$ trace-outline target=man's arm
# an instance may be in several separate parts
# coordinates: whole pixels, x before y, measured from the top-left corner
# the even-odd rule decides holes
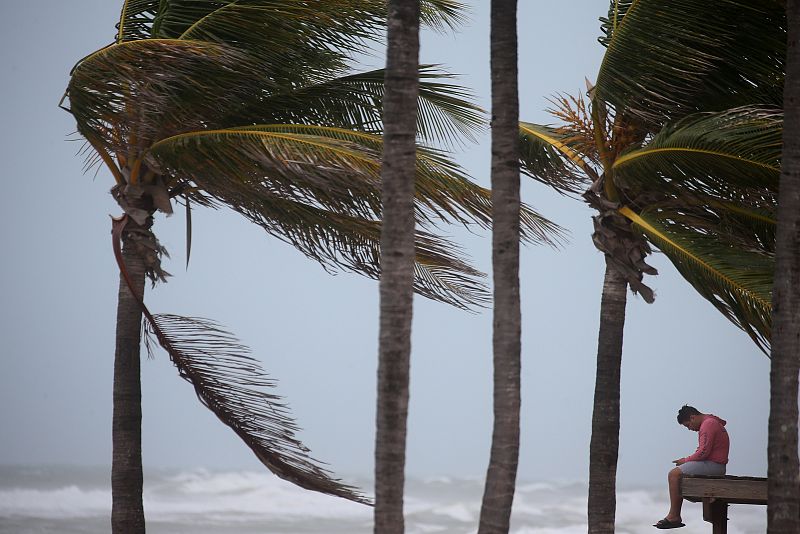
[[[710,419],[702,424],[699,430],[698,440],[699,444],[695,452],[691,455],[681,459],[680,463],[674,462],[678,465],[692,461],[703,461],[710,455],[715,438],[718,433],[720,425],[717,421]]]

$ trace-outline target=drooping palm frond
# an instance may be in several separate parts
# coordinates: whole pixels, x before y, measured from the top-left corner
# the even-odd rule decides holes
[[[621,23],[628,10],[638,0],[610,0],[610,5],[607,17],[600,17],[601,26],[601,30],[604,35],[598,38],[598,42],[607,47],[611,41],[617,28]]]
[[[371,219],[380,217],[380,160],[382,153],[382,140],[380,136],[343,129],[316,126],[279,124],[186,134],[160,141],[151,148],[155,166],[177,179],[190,177],[194,185],[205,191],[214,190],[214,196],[226,204],[234,205],[244,196],[264,193],[323,208],[344,215]],[[442,222],[476,223],[486,228],[491,219],[490,191],[473,184],[455,163],[437,150],[420,147],[417,168],[416,191],[416,212],[419,224],[426,226]],[[525,207],[522,215],[523,235],[529,241],[551,243],[562,238],[560,228]]]
[[[382,132],[382,102],[384,91],[384,69],[343,76],[320,83],[268,95],[230,117],[231,124],[240,125],[244,121],[265,124],[285,123],[294,124],[315,124],[353,129],[365,132],[378,133]],[[474,140],[474,134],[486,124],[484,113],[473,101],[472,94],[462,87],[441,81],[451,79],[452,75],[443,72],[433,65],[421,65],[417,128],[418,134],[423,142],[442,142],[451,146],[460,143],[463,139]]]
[[[290,244],[308,258],[318,262],[327,272],[350,271],[375,279],[380,277],[380,240],[381,224],[379,220],[343,215],[304,203],[264,194],[246,198],[233,206],[228,199],[224,203],[277,238]],[[463,251],[449,241],[419,230],[415,235],[416,258],[415,265],[414,290],[419,295],[463,309],[484,306],[490,298],[482,280],[485,276],[461,259]],[[213,198],[217,197],[213,188],[207,191]]]
[[[712,199],[707,203],[719,219],[716,227],[720,240],[733,245],[747,251],[757,251],[769,255],[774,255],[775,249],[777,224],[776,217],[776,206],[771,206],[767,209],[750,207],[741,203],[736,203]],[[708,231],[710,227],[694,223],[693,227]]]
[[[288,243],[330,271],[345,270],[375,278],[379,276],[380,210],[380,153],[330,137],[295,133],[281,125],[272,128],[237,130],[222,132],[200,132],[166,140],[154,146],[151,152],[160,171],[191,182],[191,188],[241,214],[276,237]],[[463,308],[484,303],[485,291],[480,281],[483,275],[459,259],[459,251],[452,244],[431,234],[420,231],[417,235],[418,260],[415,290],[423,296]],[[425,204],[452,211],[454,216],[460,217],[455,204],[447,197],[455,191],[440,191],[430,181],[435,172],[427,172],[421,182],[427,182],[432,199],[420,194],[418,215],[427,219]],[[359,133],[342,130],[341,136],[355,138]]]
[[[619,156],[613,165],[615,183],[629,190],[684,196],[710,198],[762,208],[776,205],[782,146],[782,114],[781,110],[745,107],[714,113],[702,113],[688,116],[672,125],[667,125],[643,147],[633,149]]]
[[[159,345],[167,351],[180,376],[192,384],[200,401],[240,437],[266,467],[276,475],[301,487],[365,504],[370,503],[356,488],[342,484],[308,455],[309,451],[295,435],[297,426],[291,416],[287,405],[273,391],[277,383],[263,371],[259,362],[250,356],[250,351],[232,335],[206,319],[190,318],[172,315],[155,315],[151,313],[134,287],[122,254],[121,238],[129,217],[124,217],[112,221],[112,249],[121,274],[145,318],[146,332],[154,335]],[[152,352],[152,345],[146,336],[145,341],[148,352]]]
[[[621,208],[620,213],[630,219],[639,230],[669,258],[684,278],[705,298],[727,318],[748,334],[762,351],[768,353],[771,334],[771,296],[774,259],[771,255],[742,250],[722,242],[713,234],[694,231],[682,224],[679,218],[666,216],[662,218],[656,213],[637,214],[628,208]]]
[[[168,353],[180,376],[192,385],[200,402],[210,410],[243,441],[272,473],[300,487],[365,504],[371,504],[357,488],[343,484],[309,455],[309,449],[294,435],[298,428],[285,402],[274,392],[277,382],[266,374],[258,361],[250,355],[250,350],[214,322],[204,319],[165,314],[148,316],[149,330]]]
[[[660,125],[698,111],[711,111],[752,104],[781,106],[786,44],[785,6],[781,0],[767,0],[746,3],[738,0],[711,0],[700,2],[692,0],[637,0],[627,8],[624,18],[607,42],[608,48],[598,73],[595,90],[597,97],[619,110],[643,120],[651,131],[657,131]]]
[[[563,194],[575,194],[585,189],[595,172],[590,159],[581,151],[583,140],[570,133],[558,128],[530,123],[520,122],[520,139],[521,169],[524,173],[538,181],[555,189]]]

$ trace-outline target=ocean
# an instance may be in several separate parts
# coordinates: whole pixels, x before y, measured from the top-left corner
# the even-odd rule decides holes
[[[265,472],[196,470],[146,471],[144,504],[149,534],[263,533],[277,534],[371,534],[371,508],[299,489]],[[100,534],[110,532],[110,493],[108,468],[53,466],[0,466],[0,534]],[[408,480],[405,499],[406,533],[411,534],[464,534],[476,532],[482,491],[482,480],[434,477]],[[585,482],[533,482],[519,481],[515,496],[511,532],[515,534],[582,534],[586,532],[585,516],[587,487]],[[651,525],[666,514],[666,487],[622,487],[617,494],[617,534],[655,533]],[[730,508],[728,534],[760,534],[766,531],[766,507],[738,505]],[[702,521],[700,505],[687,503],[684,507],[682,534],[707,534],[712,528]],[[354,483],[368,489],[369,481],[348,479],[347,483]]]

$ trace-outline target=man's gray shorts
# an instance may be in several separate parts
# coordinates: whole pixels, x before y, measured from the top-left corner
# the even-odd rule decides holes
[[[690,461],[678,466],[684,475],[724,475],[726,472],[726,465],[710,461]]]

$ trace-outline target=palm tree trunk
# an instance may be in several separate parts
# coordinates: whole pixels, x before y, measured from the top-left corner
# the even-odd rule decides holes
[[[779,191],[773,300],[773,328],[770,381],[771,394],[768,434],[768,534],[787,534],[800,532],[800,462],[798,458],[798,374],[800,370],[800,67],[798,43],[800,36],[800,0],[788,0],[787,6],[788,40],[786,75],[784,91],[784,120],[782,161]]]
[[[521,320],[519,282],[520,200],[519,157],[519,114],[517,68],[516,0],[492,0],[490,41],[491,53],[492,113],[492,160],[491,175],[493,212],[492,251],[494,296],[493,338],[494,392],[494,422],[491,451],[480,516],[479,534],[506,534],[509,529],[519,456],[520,424]]]
[[[606,256],[606,269],[601,303],[595,391],[590,448],[588,511],[588,533],[593,534],[612,534],[615,529],[616,498],[615,494],[620,422],[620,377],[625,316],[627,280],[614,266],[611,260]]]
[[[144,534],[145,524],[142,496],[143,479],[141,447],[141,408],[140,349],[142,318],[141,308],[136,298],[132,295],[124,278],[120,274],[117,316],[116,343],[114,374],[112,440],[113,444],[112,471],[112,533],[117,534]],[[140,296],[144,295],[145,279],[145,264],[128,232],[123,232],[123,258],[134,287]]]
[[[381,173],[382,189],[383,224],[381,238],[380,320],[378,381],[376,423],[374,532],[381,534],[399,534],[404,532],[403,503],[407,415],[408,411],[414,262],[415,258],[413,201],[416,160],[416,117],[418,90],[419,20],[419,0],[389,0],[388,5],[388,27],[384,106],[384,148]]]

